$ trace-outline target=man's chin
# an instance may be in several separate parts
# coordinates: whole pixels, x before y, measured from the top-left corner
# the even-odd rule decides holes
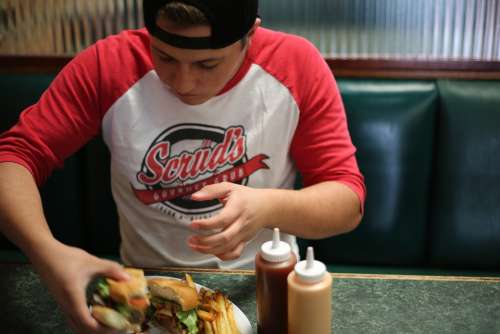
[[[177,95],[178,99],[184,103],[188,105],[198,105],[203,103],[209,100],[210,98],[208,97],[196,95],[189,96]]]

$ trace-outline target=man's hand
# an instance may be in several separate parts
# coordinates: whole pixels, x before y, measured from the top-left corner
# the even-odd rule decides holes
[[[55,298],[61,309],[68,319],[71,326],[76,333],[94,334],[103,334],[118,333],[115,331],[100,325],[91,315],[87,305],[85,292],[88,284],[95,276],[100,275],[118,280],[127,280],[128,276],[123,270],[122,266],[114,262],[97,258],[80,249],[67,246],[57,242],[53,242],[47,247],[40,251],[41,255],[32,260],[35,267],[40,276]]]
[[[346,185],[336,181],[325,181],[299,190],[281,189],[264,189],[252,188],[230,183],[223,183],[207,186],[192,195],[192,199],[200,201],[219,199],[225,207],[218,214],[208,219],[194,220],[191,226],[193,230],[201,230],[199,234],[188,239],[188,245],[195,251],[214,255],[223,260],[237,259],[241,254],[245,245],[263,228],[272,228],[277,227],[282,232],[308,239],[319,239],[348,232],[354,229],[359,223],[361,219],[361,203],[356,193]]]
[[[192,237],[188,240],[188,244],[192,249],[203,253],[212,254],[223,260],[230,260],[238,258],[241,254],[247,242],[251,240],[257,233],[260,229],[265,227],[266,218],[270,213],[271,206],[265,195],[266,189],[261,189],[251,188],[236,184],[226,182],[207,186],[192,195],[192,200],[203,201],[217,199],[223,203],[224,207],[220,213],[208,219],[194,220],[191,226],[194,230],[209,231],[218,231],[210,235],[197,235]]]

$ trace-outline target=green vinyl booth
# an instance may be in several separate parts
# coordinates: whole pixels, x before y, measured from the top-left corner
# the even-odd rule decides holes
[[[320,240],[300,240],[301,252],[308,245],[314,246],[316,257],[326,263],[331,271],[415,273],[500,273],[500,81],[459,80],[341,79],[337,80],[344,101],[353,142],[357,148],[357,158],[368,189],[364,219],[356,230],[347,234]],[[111,196],[109,181],[109,154],[100,138],[96,138],[65,162],[65,169],[57,170],[41,189],[45,212],[55,236],[64,242],[83,248],[96,255],[118,258],[119,239],[116,209]],[[0,94],[1,106],[0,131],[5,131],[15,123],[21,110],[36,101],[53,79],[52,75],[18,74],[1,74],[0,79]],[[4,238],[0,236],[0,261],[25,261],[23,255]]]

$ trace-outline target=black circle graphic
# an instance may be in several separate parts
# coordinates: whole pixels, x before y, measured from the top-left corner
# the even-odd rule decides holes
[[[157,144],[163,142],[169,142],[172,148],[176,144],[188,140],[196,140],[201,141],[208,140],[212,142],[216,145],[223,142],[225,135],[225,128],[193,123],[185,123],[176,125],[165,130],[156,138],[147,151],[148,152]],[[186,197],[180,197],[167,201],[161,202],[161,204],[166,206],[173,210],[180,212],[187,215],[204,214],[220,209],[222,205],[219,200],[201,201],[194,201]],[[141,171],[148,176],[153,175],[146,165],[146,161],[147,153],[142,161]],[[241,159],[229,167],[236,167],[248,161],[246,153]],[[147,185],[147,190],[160,190],[164,187],[159,183],[152,186]],[[248,177],[236,182],[245,186],[248,182]],[[215,170],[214,174],[218,173]],[[195,183],[200,180],[192,182]]]

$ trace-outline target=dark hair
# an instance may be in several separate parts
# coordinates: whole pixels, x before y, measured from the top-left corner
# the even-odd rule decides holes
[[[173,1],[175,2],[170,2],[161,8],[158,13],[158,16],[162,16],[166,18],[177,25],[181,26],[204,25],[210,25],[209,21],[203,12],[197,8],[191,5],[181,2]]]
[[[185,3],[181,1],[172,1],[167,4],[161,8],[158,13],[158,17],[163,17],[167,19],[177,25],[181,27],[187,27],[197,25],[210,25],[209,21],[205,14],[200,10],[194,6]],[[243,48],[248,44],[248,34],[247,34],[240,39]]]

